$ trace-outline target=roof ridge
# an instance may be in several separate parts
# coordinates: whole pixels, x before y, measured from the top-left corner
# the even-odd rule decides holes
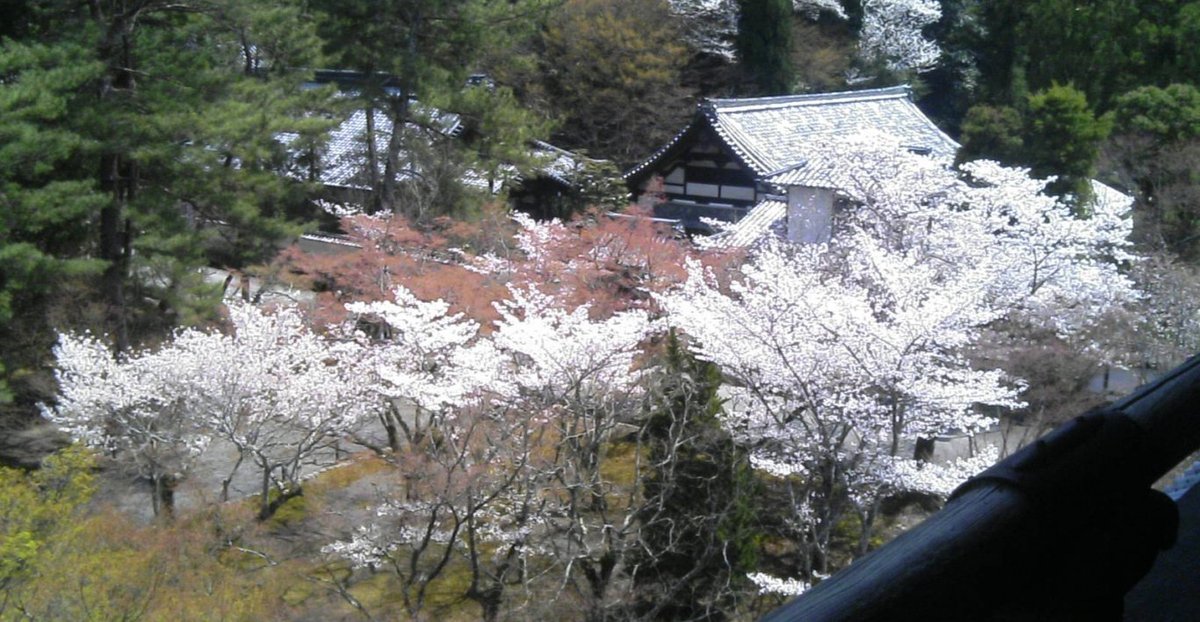
[[[807,158],[794,164],[765,173],[765,177],[771,177],[796,170],[809,165],[809,161]]]
[[[766,97],[746,98],[708,99],[701,106],[714,110],[727,111],[734,109],[742,111],[799,104],[819,104],[862,101],[880,99],[911,98],[911,88],[908,84],[899,86],[827,93],[816,93]]]

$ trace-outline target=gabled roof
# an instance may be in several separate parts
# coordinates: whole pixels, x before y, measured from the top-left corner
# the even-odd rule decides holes
[[[706,119],[698,113],[691,123],[672,137],[664,146],[660,148],[644,161],[623,174],[624,178],[628,181],[636,182],[653,171],[655,167],[674,156],[676,152],[683,148],[694,134],[700,132],[707,123]]]
[[[959,145],[934,125],[911,100],[908,86],[895,87],[844,92],[743,99],[712,99],[701,103],[692,124],[645,162],[626,173],[626,179],[636,179],[675,153],[677,145],[699,126],[708,125],[741,161],[759,176],[764,177],[790,169],[797,175],[803,176],[804,163],[813,156],[813,142],[848,136],[873,130],[893,138],[910,149],[940,157],[953,157]]]
[[[831,163],[821,160],[815,161],[803,160],[798,163],[763,175],[761,179],[777,187],[796,186],[801,186],[836,190],[842,187],[839,183],[839,175]]]
[[[897,87],[847,92],[748,99],[715,99],[702,104],[702,110],[715,129],[749,166],[761,175],[803,162],[810,157],[812,140],[842,137],[872,130],[878,131],[915,150],[927,151],[936,156],[953,157],[959,145],[935,126],[911,101],[909,87]]]

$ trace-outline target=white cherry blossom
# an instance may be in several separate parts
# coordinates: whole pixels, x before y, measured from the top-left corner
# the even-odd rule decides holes
[[[1129,221],[1122,205],[1095,205],[1089,218],[1076,218],[1069,206],[1041,192],[1046,183],[987,161],[966,165],[966,180],[945,162],[914,154],[879,136],[866,136],[821,146],[822,161],[835,172],[850,204],[836,216],[832,242],[804,246],[771,241],[756,249],[727,288],[695,263],[685,284],[657,298],[673,324],[691,337],[695,353],[719,366],[729,382],[725,425],[751,451],[753,466],[793,482],[796,527],[819,551],[832,521],[845,511],[827,490],[843,490],[866,521],[881,496],[906,490],[944,495],[978,464],[922,467],[905,454],[912,440],[953,432],[975,432],[989,425],[988,411],[1019,406],[1020,379],[971,364],[970,351],[1002,321],[1046,327],[1069,341],[1109,311],[1137,298],[1117,262],[1128,259]]]

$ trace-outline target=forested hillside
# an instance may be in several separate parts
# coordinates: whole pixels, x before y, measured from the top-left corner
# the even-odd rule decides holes
[[[0,547],[0,619],[750,619],[865,553],[932,508],[995,453],[930,463],[932,439],[1016,422],[1039,430],[1101,399],[1087,384],[1109,366],[1162,370],[1200,347],[1200,1],[1027,0],[0,0],[0,459]],[[620,176],[683,130],[701,99],[823,92],[900,85],[962,148],[954,162],[939,163],[879,136],[821,146],[847,183],[834,242],[797,248],[773,243],[752,251],[707,252],[633,204]],[[555,166],[548,142],[583,165],[569,175],[573,190],[529,211],[568,218],[544,223],[511,209],[508,196]],[[364,126],[340,162],[329,140],[352,117]],[[296,243],[303,232],[325,235],[319,251]]]

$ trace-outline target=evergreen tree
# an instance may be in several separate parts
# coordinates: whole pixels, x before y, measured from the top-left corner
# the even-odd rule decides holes
[[[299,178],[294,154],[315,144],[329,124],[313,113],[324,109],[328,93],[301,89],[303,76],[316,59],[311,26],[291,0],[67,2],[63,0],[4,8],[21,20],[6,26],[0,57],[0,255],[0,337],[11,340],[1,360],[11,380],[19,375],[28,386],[42,385],[54,328],[85,327],[109,334],[118,353],[134,342],[211,313],[212,287],[203,286],[197,268],[205,264],[239,269],[274,253],[278,241],[301,230],[294,221],[310,190]],[[18,399],[25,412],[44,395]],[[279,142],[282,135],[291,136],[291,149]]]
[[[1097,118],[1089,106],[1085,95],[1070,85],[1056,85],[1030,96],[1025,133],[1026,161],[1035,176],[1043,177],[1057,175],[1057,180],[1047,186],[1049,191],[1059,196],[1074,195],[1076,208],[1085,213],[1084,207],[1091,197],[1091,179],[1095,174],[1100,145],[1108,135],[1111,127],[1111,119],[1104,117]]]
[[[1189,84],[1174,84],[1165,88],[1143,87],[1118,97],[1113,114],[1116,130],[1104,149],[1108,165],[1114,169],[1119,182],[1135,194],[1135,235],[1146,250],[1165,250],[1191,261],[1200,258],[1200,175],[1195,168],[1200,156],[1200,90]]]
[[[1023,133],[1023,121],[1019,112],[1014,108],[1002,106],[976,105],[969,109],[963,122],[960,139],[961,147],[955,159],[960,163],[978,159],[993,159],[1009,165],[1021,162],[1024,144]]]
[[[759,95],[781,95],[790,93],[794,82],[794,74],[790,56],[792,44],[791,38],[793,9],[790,0],[739,0],[740,12],[736,42],[739,60]]]
[[[1175,0],[1141,0],[1135,3],[1124,0],[1090,0],[1086,2],[1059,0],[1036,0],[1027,4],[1024,18],[1018,26],[1019,46],[1023,48],[1027,79],[1032,90],[1048,88],[1055,83],[1073,83],[1098,110],[1109,110],[1115,96],[1137,85],[1160,82],[1175,74],[1177,50],[1173,39],[1180,3]]]
[[[718,421],[723,405],[717,393],[722,378],[716,366],[690,355],[673,331],[669,334],[658,387],[644,431],[649,451],[644,489],[646,505],[642,512],[642,558],[636,562],[635,581],[642,586],[640,613],[650,619],[671,620],[721,620],[731,613],[746,575],[757,566],[753,500],[756,487],[746,455],[737,447]]]
[[[1004,0],[942,0],[944,16],[962,16],[939,31],[937,36],[955,63],[966,61],[977,73],[974,102],[1021,107],[1028,92],[1049,88],[1056,83],[1073,83],[1097,110],[1109,111],[1118,95],[1139,85],[1166,84],[1183,76],[1197,76],[1196,35],[1200,30],[1200,3],[1157,0],[1130,2],[1123,0],[1031,0],[1023,3]]]
[[[494,140],[468,153],[461,152],[459,143],[439,130],[436,117],[438,107],[454,112],[455,102],[467,105],[463,112],[474,113],[479,98],[463,92],[478,87],[468,84],[468,77],[481,74],[485,83],[495,61],[518,62],[518,46],[530,38],[548,4],[545,0],[526,0],[498,3],[481,0],[399,0],[377,1],[308,0],[307,4],[316,11],[328,53],[340,67],[356,70],[364,74],[355,96],[367,113],[365,177],[372,190],[369,210],[391,210],[419,219],[457,211],[470,207],[461,183],[466,164],[483,164],[484,171],[497,169],[497,159],[510,153]],[[523,128],[508,127],[504,140],[524,144],[524,139],[538,133],[541,121],[515,111],[516,99],[499,94],[490,100],[492,118],[504,117],[510,123],[521,123]],[[385,134],[374,126],[375,111],[383,113],[394,130]],[[415,196],[423,183],[429,190]],[[405,188],[405,179],[419,180]],[[477,127],[487,124],[477,116]],[[377,133],[383,140],[375,142]]]
[[[973,102],[979,74],[973,45],[979,38],[976,19],[970,9],[974,4],[973,0],[940,0],[942,18],[927,31],[942,50],[942,57],[937,66],[922,74],[918,86],[919,103],[923,111],[938,123],[940,127],[952,135],[958,135],[961,125]]]
[[[49,45],[5,39],[0,50],[0,259],[0,339],[5,345],[0,356],[0,404],[18,396],[16,407],[31,408],[42,396],[30,393],[29,380],[54,341],[49,320],[56,294],[75,276],[97,275],[103,267],[84,256],[90,225],[104,203],[90,172],[80,165],[93,153],[94,143],[72,126],[71,117],[85,98],[84,91],[98,76],[102,68],[89,59],[89,50],[76,45]]]
[[[1135,132],[1155,137],[1165,141],[1185,140],[1200,137],[1200,89],[1190,84],[1173,84],[1163,88],[1149,86],[1133,90],[1120,96],[1117,100],[1114,112],[1116,124],[1122,133]]]
[[[449,106],[463,118],[466,128],[464,132],[468,150],[464,158],[472,169],[483,173],[490,193],[500,193],[504,184],[517,176],[532,173],[542,163],[534,155],[530,147],[534,141],[548,134],[551,124],[518,102],[511,88],[502,86],[480,85],[464,89],[455,94]]]

